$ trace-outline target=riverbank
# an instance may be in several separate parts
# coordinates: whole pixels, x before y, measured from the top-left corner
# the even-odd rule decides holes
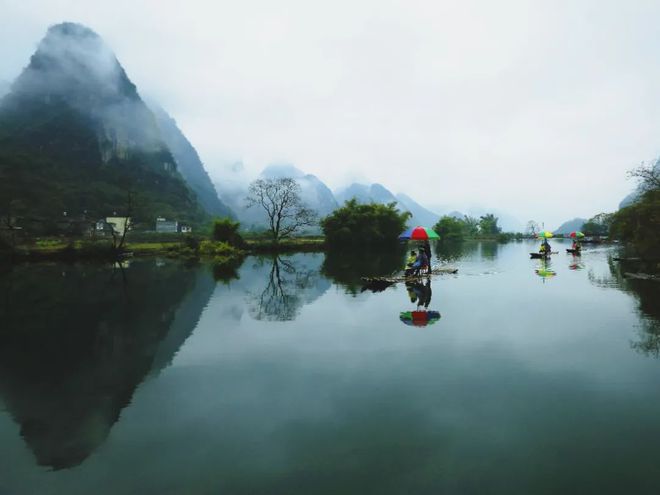
[[[215,262],[231,262],[251,254],[276,254],[288,252],[324,252],[326,245],[323,237],[309,237],[286,239],[276,243],[266,239],[246,239],[241,247],[232,246],[226,243],[188,236],[171,237],[161,236],[151,241],[142,237],[129,241],[120,249],[115,249],[108,240],[98,240],[36,239],[28,244],[17,245],[13,250],[0,251],[0,260],[12,262],[91,260],[113,260],[130,257],[141,257],[158,256],[171,258],[192,259],[202,258],[211,259]]]

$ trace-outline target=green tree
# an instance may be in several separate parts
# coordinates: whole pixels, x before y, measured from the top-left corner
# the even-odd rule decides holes
[[[594,236],[607,236],[609,232],[611,222],[613,218],[612,214],[603,213],[599,213],[590,219],[584,224],[582,228],[583,232],[587,235]]]
[[[641,254],[656,257],[660,252],[660,188],[646,191],[637,202],[616,212],[613,216],[611,223],[611,234],[619,239],[632,243]]]
[[[244,245],[244,241],[239,232],[240,224],[239,222],[235,222],[228,218],[223,218],[214,220],[212,232],[212,237],[214,241],[225,242],[236,247],[241,247]]]
[[[536,221],[532,220],[529,220],[526,226],[525,232],[525,236],[526,235],[530,237],[536,237],[536,234],[541,230],[539,225]]]
[[[396,245],[399,234],[405,230],[406,224],[411,215],[407,212],[402,213],[397,210],[395,202],[384,205],[379,203],[359,204],[355,199],[351,199],[342,206],[321,221],[321,226],[329,246],[336,248],[353,248],[357,246],[367,246],[371,248],[381,246],[389,246]]]
[[[466,235],[468,229],[465,221],[449,216],[443,216],[435,225],[433,228],[440,236],[441,240],[462,240]]]
[[[501,232],[501,228],[498,225],[498,218],[494,216],[494,214],[490,213],[480,217],[479,224],[479,231],[481,235],[488,236],[492,236],[497,235]]]
[[[461,221],[464,225],[464,232],[467,237],[476,237],[479,233],[479,221],[477,218],[466,215]]]

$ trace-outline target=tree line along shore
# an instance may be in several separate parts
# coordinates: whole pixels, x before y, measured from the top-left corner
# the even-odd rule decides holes
[[[321,220],[300,200],[300,185],[292,178],[258,179],[251,184],[246,205],[260,209],[264,215],[266,227],[259,232],[243,232],[239,223],[228,218],[214,219],[192,232],[166,234],[134,230],[131,215],[136,199],[129,197],[125,215],[119,216],[108,230],[105,224],[99,233],[93,224],[85,230],[55,237],[36,236],[18,226],[16,219],[9,215],[0,222],[0,260],[21,261],[48,259],[116,259],[131,256],[146,256],[153,255],[192,259],[211,258],[218,262],[232,262],[248,254],[317,251],[391,250],[400,244],[397,236],[407,228],[412,214],[398,209],[396,203],[360,203],[353,198]],[[636,201],[612,214],[598,214],[583,225],[584,234],[624,241],[632,246],[641,258],[656,259],[660,251],[660,169],[656,166],[642,166],[630,172],[639,182],[639,196]],[[458,242],[469,239],[505,242],[535,237],[539,225],[530,222],[525,233],[503,233],[494,214],[486,214],[478,218],[444,216],[432,227],[440,236],[441,242]]]

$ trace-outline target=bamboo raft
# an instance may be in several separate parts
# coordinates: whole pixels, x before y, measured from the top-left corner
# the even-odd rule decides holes
[[[405,275],[381,277],[362,277],[361,280],[367,284],[376,283],[385,283],[392,284],[400,282],[413,282],[422,280],[429,277],[430,275],[451,274],[456,274],[459,270],[456,268],[452,268],[449,267],[445,268],[438,268],[432,269],[431,274],[425,273],[406,277]]]

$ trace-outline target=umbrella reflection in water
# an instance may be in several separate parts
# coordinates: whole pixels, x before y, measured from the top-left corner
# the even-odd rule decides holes
[[[420,311],[405,311],[400,313],[400,320],[405,324],[411,326],[425,326],[430,325],[435,323],[439,320],[441,316],[438,311],[426,310]]]
[[[426,326],[437,322],[441,316],[438,311],[430,310],[428,308],[430,304],[432,295],[431,282],[428,277],[425,284],[420,281],[411,281],[406,283],[407,293],[411,303],[416,303],[417,307],[415,311],[405,311],[401,312],[399,318],[404,324],[412,326]]]

